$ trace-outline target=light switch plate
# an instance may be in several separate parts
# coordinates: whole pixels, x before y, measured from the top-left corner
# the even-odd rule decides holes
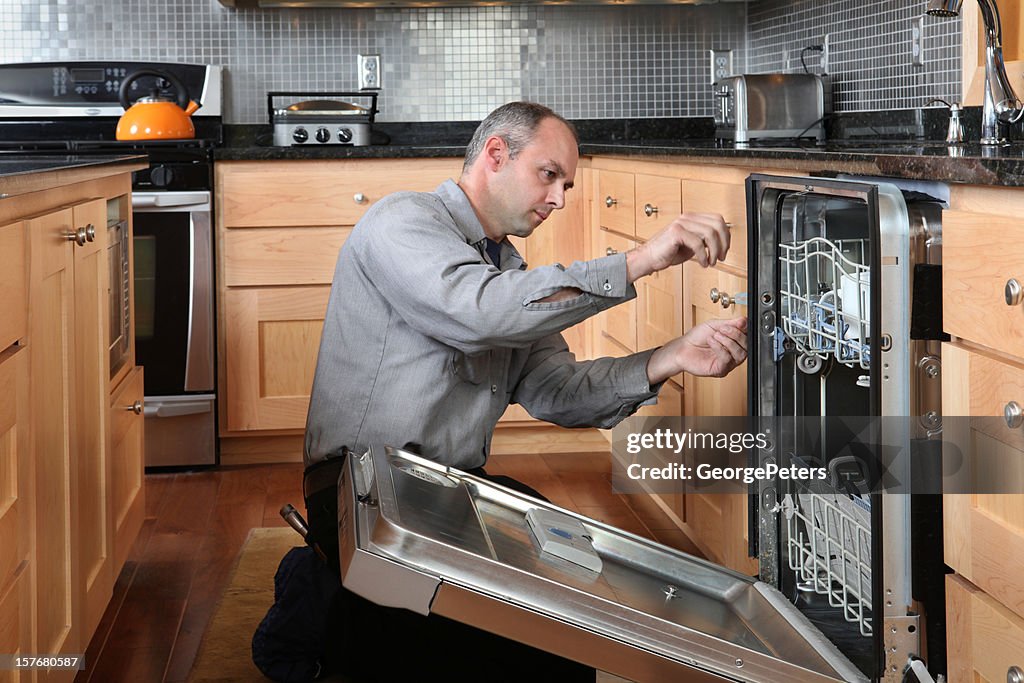
[[[382,86],[381,63],[381,58],[379,54],[359,54],[357,57],[357,64],[358,88],[361,90],[379,90]]]
[[[712,85],[718,81],[729,76],[733,75],[733,51],[730,49],[709,49],[710,65],[710,82]]]

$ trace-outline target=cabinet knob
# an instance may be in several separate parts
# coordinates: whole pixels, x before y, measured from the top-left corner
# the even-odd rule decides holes
[[[142,414],[143,410],[143,404],[141,400],[136,400],[132,405],[126,406],[125,405],[124,410],[132,412],[137,415]]]
[[[1021,284],[1017,279],[1011,279],[1006,282],[1004,293],[1006,304],[1009,306],[1018,306],[1024,299],[1024,289]]]
[[[1006,676],[1007,683],[1024,683],[1024,670],[1017,666],[1011,666],[1007,671],[1007,678]]]
[[[1007,425],[1010,429],[1015,429],[1024,425],[1024,409],[1015,401],[1010,401],[1004,408],[1004,418]],[[1021,683],[1024,683],[1024,679],[1021,679]]]
[[[64,238],[68,241],[73,241],[80,246],[84,246],[88,240],[86,228],[82,227],[70,232],[64,233]]]
[[[362,193],[356,193],[353,197],[354,203],[361,204],[365,203],[366,199],[365,195]]]
[[[605,205],[610,208],[615,205],[617,204],[617,200],[610,196],[605,197]]]
[[[658,208],[648,203],[644,205],[644,212],[647,217],[651,217],[653,215],[658,213]]]
[[[709,297],[712,303],[721,303],[723,308],[727,308],[735,303],[735,298],[725,292],[720,291],[716,288],[712,288],[709,292]]]
[[[607,247],[606,250],[606,256],[610,256],[614,255],[618,253],[615,249],[611,247]]]
[[[92,223],[85,225],[85,232],[87,241],[91,242],[95,241],[96,231],[95,227]]]

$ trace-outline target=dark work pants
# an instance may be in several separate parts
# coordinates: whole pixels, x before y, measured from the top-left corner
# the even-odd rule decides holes
[[[332,619],[335,633],[342,634],[336,648],[325,654],[324,662],[326,673],[342,673],[359,682],[395,683],[418,680],[437,680],[449,683],[491,681],[502,683],[550,682],[565,683],[594,683],[596,674],[594,669],[503,637],[434,614],[423,616],[408,610],[384,607],[371,602],[342,587]],[[337,518],[337,490],[329,488],[311,495],[306,501],[310,530],[328,557],[338,563]],[[470,473],[546,501],[536,490],[508,477],[489,475],[480,467]]]

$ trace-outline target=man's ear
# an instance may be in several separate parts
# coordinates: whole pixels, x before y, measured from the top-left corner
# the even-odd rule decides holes
[[[508,161],[508,146],[504,139],[500,136],[495,135],[488,138],[485,142],[482,156],[484,157],[486,168],[491,171],[497,171]]]

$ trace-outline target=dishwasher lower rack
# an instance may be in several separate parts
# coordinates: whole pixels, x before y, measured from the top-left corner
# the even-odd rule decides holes
[[[794,574],[797,590],[827,597],[829,606],[840,610],[845,620],[856,624],[862,636],[868,637],[873,634],[872,603],[871,520],[869,499],[820,487],[799,486],[799,491],[784,495],[781,505],[785,526],[785,551],[788,567]]]
[[[824,360],[832,357],[844,365],[870,370],[870,268],[867,262],[868,239],[829,240],[820,236],[800,241],[778,243],[780,313],[784,336],[792,341],[800,354]]]
[[[339,481],[339,545],[344,586],[378,604],[445,616],[642,683],[684,679],[693,682],[748,681],[867,682],[867,678],[781,592],[765,583],[500,486],[394,448],[382,447],[349,459]],[[597,572],[541,551],[525,517],[535,508],[570,516],[583,525],[602,564]]]

